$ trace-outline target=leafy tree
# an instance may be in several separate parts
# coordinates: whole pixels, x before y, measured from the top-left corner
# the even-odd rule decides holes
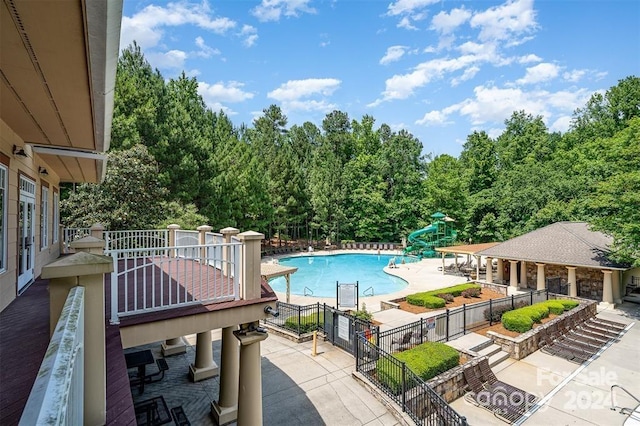
[[[167,193],[158,180],[158,167],[154,158],[143,145],[137,145],[129,149],[109,153],[105,180],[99,184],[82,184],[65,199],[61,203],[61,215],[64,225],[70,227],[87,227],[95,223],[100,223],[110,230],[152,229],[165,217],[161,202]]]

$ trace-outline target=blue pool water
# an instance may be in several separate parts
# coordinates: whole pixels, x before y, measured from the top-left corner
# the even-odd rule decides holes
[[[386,274],[383,269],[392,257],[396,258],[397,263],[401,262],[402,256],[367,254],[340,254],[324,256],[304,256],[279,259],[280,264],[288,266],[297,267],[298,271],[292,274],[290,281],[290,294],[303,295],[306,287],[311,290],[316,297],[336,297],[336,282],[345,283],[352,283],[359,282],[358,290],[361,297],[368,288],[373,287],[374,295],[391,293],[402,289],[408,284],[403,279]],[[279,292],[286,292],[286,282],[283,276],[270,281],[271,288]],[[405,258],[407,262],[415,260],[412,258]],[[371,295],[369,290],[366,295]]]

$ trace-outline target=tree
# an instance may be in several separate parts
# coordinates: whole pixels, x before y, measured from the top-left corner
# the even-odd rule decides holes
[[[95,223],[100,223],[110,230],[153,229],[164,217],[162,203],[167,193],[158,180],[158,167],[154,158],[143,145],[137,145],[129,149],[109,153],[105,180],[99,184],[82,184],[65,199],[61,203],[61,215],[67,227],[88,227]]]

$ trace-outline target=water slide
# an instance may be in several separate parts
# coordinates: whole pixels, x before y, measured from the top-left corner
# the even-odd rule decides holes
[[[411,245],[405,249],[405,253],[417,252],[421,253],[426,250],[433,250],[434,245],[435,241],[428,241],[420,237],[426,234],[432,234],[436,233],[438,229],[437,225],[431,224],[424,228],[415,231],[409,234],[408,240]]]

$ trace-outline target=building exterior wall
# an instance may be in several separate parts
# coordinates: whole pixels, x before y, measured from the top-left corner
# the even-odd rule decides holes
[[[603,295],[603,273],[601,269],[577,267],[576,271],[577,293],[578,297],[594,300],[602,301]],[[566,265],[561,265],[545,264],[545,278],[552,278],[559,277],[562,283],[568,283],[568,271]],[[533,262],[527,262],[527,288],[536,289],[537,277],[537,265]],[[628,270],[624,275],[626,282],[631,282],[631,275]],[[636,275],[640,277],[640,267],[636,271]]]
[[[35,206],[35,263],[34,277],[39,277],[42,267],[59,257],[59,244],[53,241],[53,208],[54,193],[59,193],[59,179],[51,167],[46,164],[39,156],[31,151],[18,136],[4,121],[0,119],[0,161],[7,169],[7,199],[5,205],[7,209],[6,238],[6,267],[0,274],[0,312],[17,297],[18,259],[18,234],[19,178],[21,174],[32,179],[36,183]],[[48,202],[48,246],[41,249],[41,222],[40,218],[42,189],[43,183],[49,187]],[[14,144],[24,149],[30,156],[26,158],[13,156],[13,148]],[[40,166],[47,169],[48,176],[40,176],[38,172]]]

